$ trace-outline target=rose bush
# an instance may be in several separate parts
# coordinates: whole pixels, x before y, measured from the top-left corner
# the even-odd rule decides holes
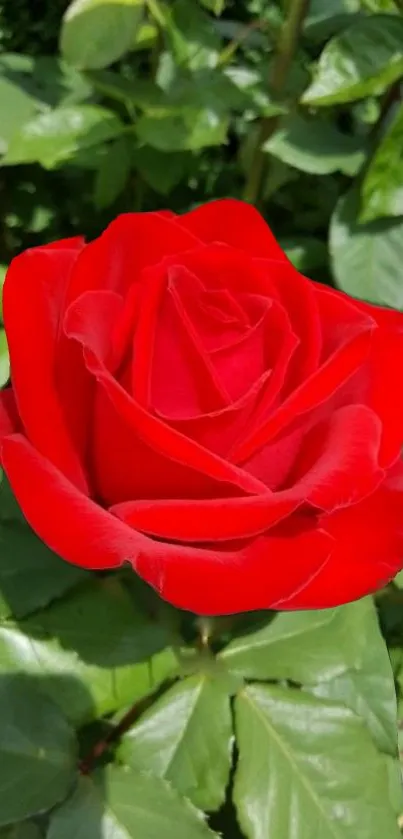
[[[403,438],[403,402],[400,383],[403,364],[403,314],[354,301],[341,293],[307,280],[292,267],[260,215],[250,206],[231,200],[210,203],[179,218],[168,212],[130,214],[118,217],[100,238],[87,245],[79,238],[25,251],[12,262],[4,288],[4,316],[11,358],[12,388],[3,391],[1,405],[2,463],[24,514],[41,539],[66,560],[91,569],[113,568],[127,562],[171,604],[203,614],[221,614],[261,608],[323,608],[358,598],[388,581],[403,564],[403,472],[399,455]]]

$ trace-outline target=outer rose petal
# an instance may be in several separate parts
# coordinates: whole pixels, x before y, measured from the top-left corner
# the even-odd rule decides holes
[[[328,561],[332,546],[332,538],[322,530],[315,528],[307,529],[297,519],[275,529],[268,537],[258,538],[241,550],[224,551],[168,545],[164,558],[142,554],[137,560],[136,569],[140,576],[153,586],[163,598],[175,606],[203,615],[221,615],[261,609],[271,609],[279,599],[297,596],[299,590],[319,574]]]
[[[263,257],[277,261],[288,262],[287,258],[276,240],[269,227],[256,209],[249,204],[233,199],[222,199],[205,204],[178,218],[178,222],[185,228],[204,242],[221,242],[249,252],[255,257]]]
[[[368,361],[358,372],[356,379],[352,383],[352,394],[360,392],[362,400],[372,408],[381,419],[383,427],[380,455],[381,466],[389,467],[398,456],[403,444],[403,387],[399,384],[398,377],[403,368],[403,314],[397,311],[380,307],[349,298],[341,292],[336,292],[312,282],[311,284],[319,301],[328,300],[327,309],[338,322],[339,333],[346,334],[346,318],[339,316],[334,301],[335,296],[344,301],[344,308],[348,305],[351,309],[364,314],[371,318],[378,326],[373,335]],[[325,334],[331,333],[330,327],[325,328]]]
[[[374,491],[384,478],[384,472],[379,466],[378,461],[382,429],[381,422],[375,413],[364,405],[349,405],[334,412],[329,419],[313,427],[304,437],[301,457],[297,459],[296,467],[291,478],[287,481],[294,489],[304,493],[306,501],[329,511],[335,508],[351,505]]]
[[[315,579],[294,595],[277,603],[275,608],[284,609],[299,609],[328,608],[355,600],[373,592],[385,585],[403,568],[403,483],[402,479],[403,465],[399,462],[400,479],[390,477],[370,496],[359,503],[335,512],[322,518],[323,527],[336,540],[329,561]]]
[[[213,542],[223,540],[243,539],[265,531],[294,511],[301,502],[293,496],[292,492],[276,493],[267,492],[266,495],[239,498],[198,500],[134,501],[125,502],[111,507],[111,512],[131,526],[151,535],[170,540],[190,542]]]
[[[0,446],[3,438],[19,430],[20,426],[20,421],[14,395],[12,388],[8,388],[0,392]]]
[[[39,537],[53,550],[66,560],[77,565],[93,569],[113,568],[129,560],[134,566],[140,550],[152,550],[155,543],[125,525],[82,493],[57,469],[49,461],[39,454],[22,435],[17,434],[4,439],[1,448],[4,467],[13,490],[25,516]]]
[[[225,552],[184,547],[156,542],[131,529],[80,492],[21,435],[13,435],[3,441],[2,452],[7,475],[25,516],[39,537],[66,560],[86,568],[99,569],[116,567],[127,560],[145,580],[155,587],[162,597],[177,606],[201,614],[228,614],[241,611],[271,607],[273,600],[297,591],[310,578],[319,573],[328,556],[332,540],[321,530],[288,529],[287,534],[259,540],[242,550]]]
[[[131,213],[120,216],[111,223],[102,235],[87,246],[83,252],[71,279],[68,292],[68,303],[86,291],[103,289],[122,293],[126,293],[131,284],[137,280],[141,271],[147,266],[156,264],[166,256],[182,252],[201,245],[197,238],[177,224],[176,220],[158,213]]]
[[[4,287],[4,320],[9,346],[13,385],[19,412],[28,437],[39,450],[50,459],[83,491],[87,491],[86,479],[68,430],[62,406],[57,393],[54,373],[55,355],[68,280],[72,268],[83,245],[82,241],[73,240],[60,248],[55,244],[49,247],[28,250],[13,260],[7,274]]]

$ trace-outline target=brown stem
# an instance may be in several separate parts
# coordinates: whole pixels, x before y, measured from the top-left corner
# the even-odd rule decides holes
[[[267,22],[257,19],[248,23],[241,27],[238,33],[222,51],[219,57],[218,62],[219,66],[225,65],[228,61],[229,62],[237,50],[253,31],[261,29],[267,26]]]
[[[302,24],[308,9],[310,0],[290,0],[288,16],[282,27],[269,80],[269,89],[274,99],[279,100],[284,90],[288,75],[298,42]],[[266,156],[262,146],[274,132],[278,124],[279,115],[264,117],[260,122],[252,154],[251,164],[243,198],[250,203],[258,202],[265,165]]]
[[[83,759],[79,765],[80,774],[87,775],[94,769],[96,762],[101,758],[114,742],[116,742],[131,726],[135,721],[143,709],[144,701],[140,701],[133,705],[122,718],[120,722],[110,730],[106,736],[95,744],[91,751]]]

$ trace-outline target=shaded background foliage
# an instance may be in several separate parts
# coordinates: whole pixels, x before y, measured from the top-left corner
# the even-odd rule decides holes
[[[338,609],[298,614],[252,614],[207,624],[165,606],[129,572],[93,576],[61,562],[28,529],[4,479],[0,489],[0,839],[161,839],[208,839],[221,834],[226,839],[394,839],[400,835],[403,809],[396,731],[396,690],[399,721],[403,716],[403,597],[401,576],[376,598]],[[179,213],[207,200],[224,196],[242,197],[258,205],[297,268],[320,282],[336,285],[354,296],[403,309],[403,17],[401,0],[174,0],[35,0],[0,0],[0,277],[20,249],[77,233],[95,237],[118,212],[169,207]],[[0,380],[6,384],[9,374],[5,332],[0,328]]]

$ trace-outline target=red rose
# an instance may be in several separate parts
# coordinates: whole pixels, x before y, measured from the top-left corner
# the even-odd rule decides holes
[[[201,614],[227,613],[262,608],[325,608],[360,597],[390,580],[403,564],[403,473],[400,456],[403,434],[403,399],[400,381],[403,364],[403,314],[355,302],[340,293],[305,279],[291,266],[260,216],[250,206],[230,200],[212,203],[179,218],[170,213],[130,214],[117,218],[100,238],[88,245],[76,238],[25,252],[11,263],[4,290],[4,315],[10,350],[13,389],[2,392],[2,459],[9,481],[28,521],[43,540],[66,560],[93,569],[113,568],[126,561],[169,602]]]

